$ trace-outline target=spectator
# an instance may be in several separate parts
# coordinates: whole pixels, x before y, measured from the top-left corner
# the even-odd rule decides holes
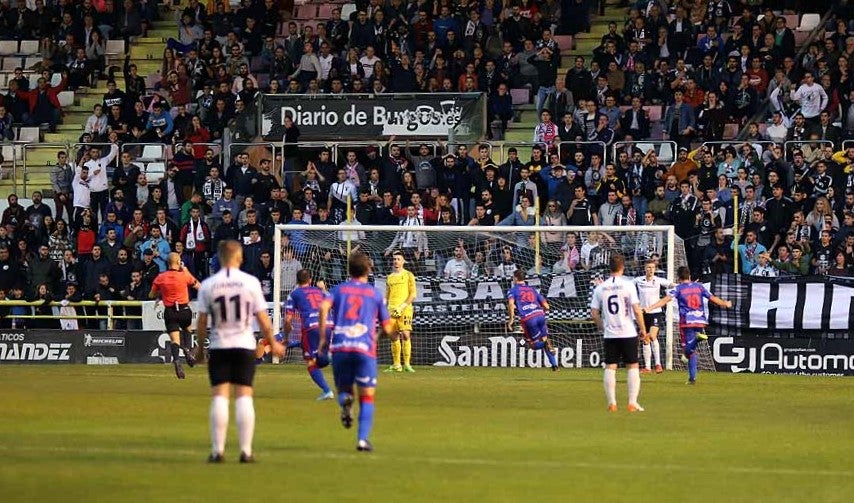
[[[58,99],[58,94],[64,90],[69,81],[69,74],[63,70],[62,75],[62,79],[57,86],[49,86],[46,79],[42,77],[38,79],[36,89],[29,91],[16,90],[15,95],[27,104],[27,110],[22,117],[23,122],[29,126],[38,126],[47,123],[51,132],[55,132],[57,124],[61,123],[61,106]]]

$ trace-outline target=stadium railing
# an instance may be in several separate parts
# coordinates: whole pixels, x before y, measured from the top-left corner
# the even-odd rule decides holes
[[[800,149],[803,145],[807,144],[811,144],[824,146],[828,145],[834,148],[835,152],[835,146],[833,141],[827,140],[808,140],[804,141],[786,141],[784,144],[784,149],[785,155],[787,162],[792,160],[794,150]]]
[[[613,163],[617,163],[618,151],[624,147],[635,147],[639,149],[645,154],[651,149],[655,152],[658,158],[659,162],[672,162],[676,160],[678,147],[676,141],[664,140],[652,140],[648,141],[642,140],[624,141],[614,142],[611,146],[611,156],[608,160]]]
[[[67,151],[68,145],[64,143],[56,143],[27,143],[22,145],[22,153],[21,166],[22,170],[20,179],[22,182],[22,196],[27,198],[29,194],[28,183],[33,174],[49,174],[56,162],[56,153],[62,150]],[[49,151],[53,154],[50,159],[44,164],[37,162],[33,159],[34,155],[40,151],[44,152]],[[13,178],[17,188],[17,173]],[[13,172],[18,170],[13,168]]]
[[[46,304],[52,307],[85,307],[106,308],[106,314],[69,314],[47,315],[25,314],[9,314],[5,317],[11,320],[14,326],[16,320],[40,319],[79,320],[107,320],[107,330],[112,330],[115,325],[114,320],[142,320],[142,314],[136,315],[129,315],[120,310],[121,314],[116,314],[115,308],[133,307],[142,309],[143,301],[104,301],[100,302],[92,301],[70,302],[50,302]],[[12,300],[0,300],[0,308],[19,307],[38,307],[46,305],[44,301],[34,301]]]

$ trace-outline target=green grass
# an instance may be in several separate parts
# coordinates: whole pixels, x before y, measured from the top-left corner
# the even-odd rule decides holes
[[[542,369],[494,369],[418,368],[417,374],[381,375],[377,396],[377,418],[372,438],[376,453],[355,453],[355,431],[340,428],[336,403],[313,401],[318,392],[302,368],[295,366],[260,366],[256,382],[256,465],[240,465],[232,413],[225,465],[210,466],[203,462],[208,454],[207,385],[205,369],[190,369],[187,381],[177,382],[168,366],[1,366],[0,380],[0,502],[263,501],[457,501],[536,501],[548,496],[553,501],[852,501],[854,497],[854,393],[851,379],[704,373],[696,387],[685,386],[685,374],[673,372],[645,377],[640,399],[647,413],[605,412],[600,371],[572,370],[554,374]],[[618,394],[621,407],[625,400],[625,374],[619,372]]]

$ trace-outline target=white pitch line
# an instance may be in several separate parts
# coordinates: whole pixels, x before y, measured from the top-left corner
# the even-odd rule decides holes
[[[530,467],[567,468],[597,470],[620,470],[637,472],[637,465],[624,463],[598,463],[573,461],[519,460],[501,460],[482,458],[462,458],[403,456],[392,456],[375,453],[363,454],[336,452],[325,452],[274,448],[270,450],[261,449],[262,458],[275,458],[279,456],[318,459],[337,459],[367,461],[391,460],[397,463],[424,463],[440,465],[465,465],[525,468]],[[50,447],[16,446],[0,445],[0,450],[8,455],[17,452],[70,453],[91,454],[129,454],[143,456],[180,456],[198,458],[202,462],[207,452],[203,450],[171,449],[84,447],[77,448],[57,446]],[[735,466],[716,466],[703,464],[703,471],[731,474],[769,475],[790,476],[812,476],[844,478],[854,478],[854,471],[832,470],[808,470],[797,468],[770,468]],[[644,464],[646,469],[696,473],[696,466],[665,464]]]

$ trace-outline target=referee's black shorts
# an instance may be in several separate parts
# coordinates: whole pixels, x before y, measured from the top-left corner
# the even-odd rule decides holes
[[[605,352],[604,361],[606,365],[617,364],[622,363],[627,365],[639,363],[638,352],[638,336],[633,337],[617,338],[604,338],[604,350]]]
[[[236,348],[229,348],[227,349],[213,349],[209,351],[208,372],[211,386],[215,386],[227,383],[235,384],[252,387],[256,368],[255,351],[251,350]]]
[[[663,311],[658,313],[643,313],[644,323],[648,333],[652,327],[656,327],[660,330],[664,330],[664,315]]]
[[[192,312],[188,304],[168,305],[164,307],[164,320],[167,333],[168,332],[180,331],[189,327],[192,322]]]

